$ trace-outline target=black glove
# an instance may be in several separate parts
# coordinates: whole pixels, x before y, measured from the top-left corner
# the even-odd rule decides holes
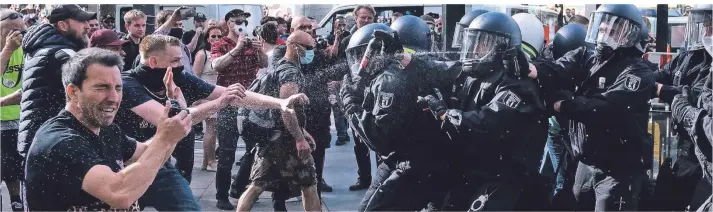
[[[661,89],[660,94],[659,92],[659,97],[662,101],[666,103],[671,104],[675,95],[680,94],[681,94],[681,90],[675,87],[669,86],[664,85]],[[684,89],[685,90],[689,89],[687,87],[689,86],[685,86]],[[657,86],[658,88],[658,83]]]
[[[682,94],[677,94],[672,98],[671,107],[671,111],[672,111],[671,115],[675,123],[679,123],[685,126],[691,126],[693,125],[691,117],[695,116],[694,112],[695,113],[701,109],[688,107],[686,106],[691,106],[688,95],[687,89],[684,89]]]
[[[390,34],[385,31],[381,30],[375,30],[374,32],[374,36],[382,41],[384,45],[384,53],[391,55],[403,52],[403,46],[401,43],[397,32],[393,32],[393,34]]]
[[[528,76],[530,71],[529,69],[529,65],[528,60],[525,54],[521,51],[517,51],[516,55],[513,57],[508,57],[504,58],[503,64],[504,64],[506,70],[507,70],[511,73],[515,74],[515,76],[527,77]]]
[[[440,117],[444,114],[447,109],[445,101],[444,102],[443,97],[438,89],[434,89],[435,93],[435,95],[428,95],[424,97],[419,97],[417,103],[420,105],[427,106],[431,111],[435,117],[436,119],[440,119]]]

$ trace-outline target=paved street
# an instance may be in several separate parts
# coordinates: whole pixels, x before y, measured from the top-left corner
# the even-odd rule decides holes
[[[356,182],[357,177],[356,164],[353,152],[353,141],[343,146],[337,146],[333,145],[336,138],[335,130],[332,128],[332,147],[327,150],[325,169],[324,176],[326,182],[334,188],[334,192],[322,194],[324,211],[355,211],[359,202],[365,193],[365,190],[353,192],[349,191],[348,187]],[[200,168],[203,158],[202,142],[197,140],[195,154],[195,163],[191,188],[194,194],[198,199],[204,211],[221,211],[215,207],[216,202],[215,195],[216,190],[214,172],[201,171]],[[270,192],[265,192],[260,197],[259,201],[254,204],[253,211],[272,211],[272,205]],[[4,182],[0,188],[2,192],[2,211],[10,211],[9,198]],[[302,211],[302,202],[287,202],[287,208],[291,211]],[[245,150],[241,140],[237,154],[235,159],[239,159],[243,155]],[[372,172],[376,170],[373,155],[372,157]],[[237,166],[234,166],[233,173],[237,172]],[[234,204],[238,201],[235,198],[231,200]],[[147,211],[153,211],[149,207]]]

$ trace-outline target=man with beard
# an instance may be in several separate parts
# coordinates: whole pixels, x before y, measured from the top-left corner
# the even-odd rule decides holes
[[[96,14],[92,12],[85,12],[77,5],[69,4],[56,6],[48,16],[50,23],[32,27],[23,38],[22,47],[25,52],[25,65],[23,69],[23,81],[32,81],[36,83],[23,83],[22,89],[25,94],[21,101],[21,110],[18,143],[18,149],[24,157],[40,125],[58,113],[65,104],[65,94],[61,80],[61,72],[59,68],[73,55],[78,51],[86,47],[88,43],[88,20],[96,19]]]
[[[73,211],[123,209],[138,211],[137,201],[152,183],[160,167],[169,157],[177,142],[190,131],[192,116],[187,110],[169,117],[170,104],[166,103],[159,118],[158,130],[151,140],[141,143],[125,135],[113,121],[122,100],[122,83],[120,69],[122,61],[119,56],[105,50],[91,48],[81,51],[63,66],[62,80],[67,96],[67,105],[56,116],[48,120],[39,130],[43,136],[39,137],[28,153],[28,158],[31,162],[26,165],[27,189],[26,202],[29,210],[50,211],[68,210]]]

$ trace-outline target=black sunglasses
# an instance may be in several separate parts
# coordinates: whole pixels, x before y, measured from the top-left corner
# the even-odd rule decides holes
[[[221,38],[224,36],[220,35],[210,35],[210,38]]]
[[[0,20],[0,21],[9,20],[7,19],[11,20],[14,20],[18,18],[20,18],[23,16],[19,13],[12,13],[10,14],[5,17],[1,19]]]

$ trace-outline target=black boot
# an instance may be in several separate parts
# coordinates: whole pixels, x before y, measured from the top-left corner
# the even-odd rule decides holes
[[[285,200],[277,200],[273,199],[273,207],[274,211],[287,211]]]
[[[341,146],[346,144],[350,141],[349,137],[338,137],[335,143],[336,146]]]
[[[218,200],[216,206],[218,208],[222,210],[235,210],[235,207],[229,200],[225,199],[223,200]]]
[[[319,191],[324,192],[333,192],[333,188],[330,186],[322,179],[322,181],[321,179],[318,185]]]
[[[355,184],[350,186],[349,189],[351,191],[364,190],[369,188],[370,187],[370,183],[365,182],[361,181],[359,181]]]

